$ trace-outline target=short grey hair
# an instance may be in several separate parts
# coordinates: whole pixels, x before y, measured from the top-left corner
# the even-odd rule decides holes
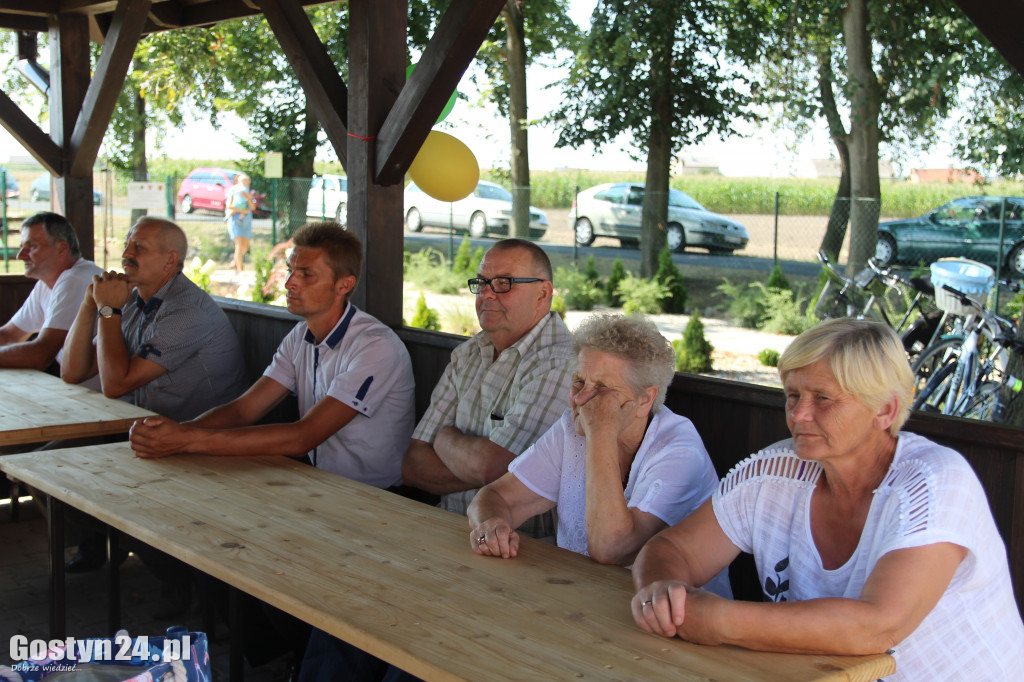
[[[51,245],[61,241],[68,243],[69,255],[76,258],[81,257],[80,245],[75,229],[66,217],[54,212],[45,211],[34,214],[23,221],[22,229],[29,228],[38,224],[42,225]]]
[[[636,395],[651,385],[658,391],[650,412],[655,413],[663,405],[668,387],[675,374],[675,354],[670,343],[661,333],[653,322],[641,316],[629,316],[618,314],[595,314],[586,318],[574,331],[574,351],[577,356],[584,349],[592,350],[616,355],[628,361],[625,380]]]

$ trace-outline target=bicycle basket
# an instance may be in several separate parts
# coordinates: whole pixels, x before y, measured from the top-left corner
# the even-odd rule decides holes
[[[943,284],[982,301],[994,286],[995,276],[992,268],[981,263],[963,258],[947,258],[932,263],[930,267],[932,283],[935,287],[935,299],[938,307],[956,315],[966,316],[978,312],[970,306],[966,306],[956,297],[944,289]]]

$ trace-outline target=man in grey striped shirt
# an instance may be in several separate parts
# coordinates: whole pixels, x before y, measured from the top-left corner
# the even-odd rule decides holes
[[[470,288],[476,295],[476,309],[482,331],[453,350],[451,361],[432,394],[430,406],[416,428],[402,464],[403,483],[442,496],[439,506],[463,515],[478,488],[504,475],[511,461],[539,438],[563,413],[573,369],[572,337],[559,316],[549,310],[553,293],[551,263],[543,250],[531,241],[508,239],[496,242],[485,255],[476,278],[470,280]],[[519,530],[535,537],[554,536],[553,517],[533,518]]]

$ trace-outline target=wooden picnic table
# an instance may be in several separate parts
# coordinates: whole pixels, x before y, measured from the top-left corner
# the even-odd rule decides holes
[[[136,459],[126,443],[49,451],[45,458],[23,454],[0,458],[0,469],[129,535],[158,548],[212,576],[427,680],[713,679],[718,680],[873,680],[894,671],[894,660],[887,654],[861,657],[771,654],[730,647],[705,647],[646,634],[634,624],[628,606],[633,590],[628,572],[529,538],[523,538],[519,557],[510,561],[478,556],[471,550],[466,518],[281,457],[229,457],[179,456],[155,460]]]
[[[0,373],[0,446],[10,446],[64,439],[80,438],[127,432],[135,420],[156,414],[120,400],[112,399],[83,386],[65,383],[58,377],[37,370],[1,368]]]

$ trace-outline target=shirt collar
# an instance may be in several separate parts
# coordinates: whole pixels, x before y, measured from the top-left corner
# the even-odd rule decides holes
[[[356,308],[351,304],[347,303],[347,307],[345,312],[342,316],[339,321],[322,343],[327,345],[332,351],[341,341],[345,335],[355,312]],[[315,346],[318,345],[313,334],[307,326],[303,339],[308,343]]]
[[[145,317],[157,311],[165,298],[171,285],[176,281],[178,277],[184,277],[183,273],[179,272],[173,276],[147,301],[143,301],[137,290],[135,292],[135,301],[136,305],[142,312]]]

